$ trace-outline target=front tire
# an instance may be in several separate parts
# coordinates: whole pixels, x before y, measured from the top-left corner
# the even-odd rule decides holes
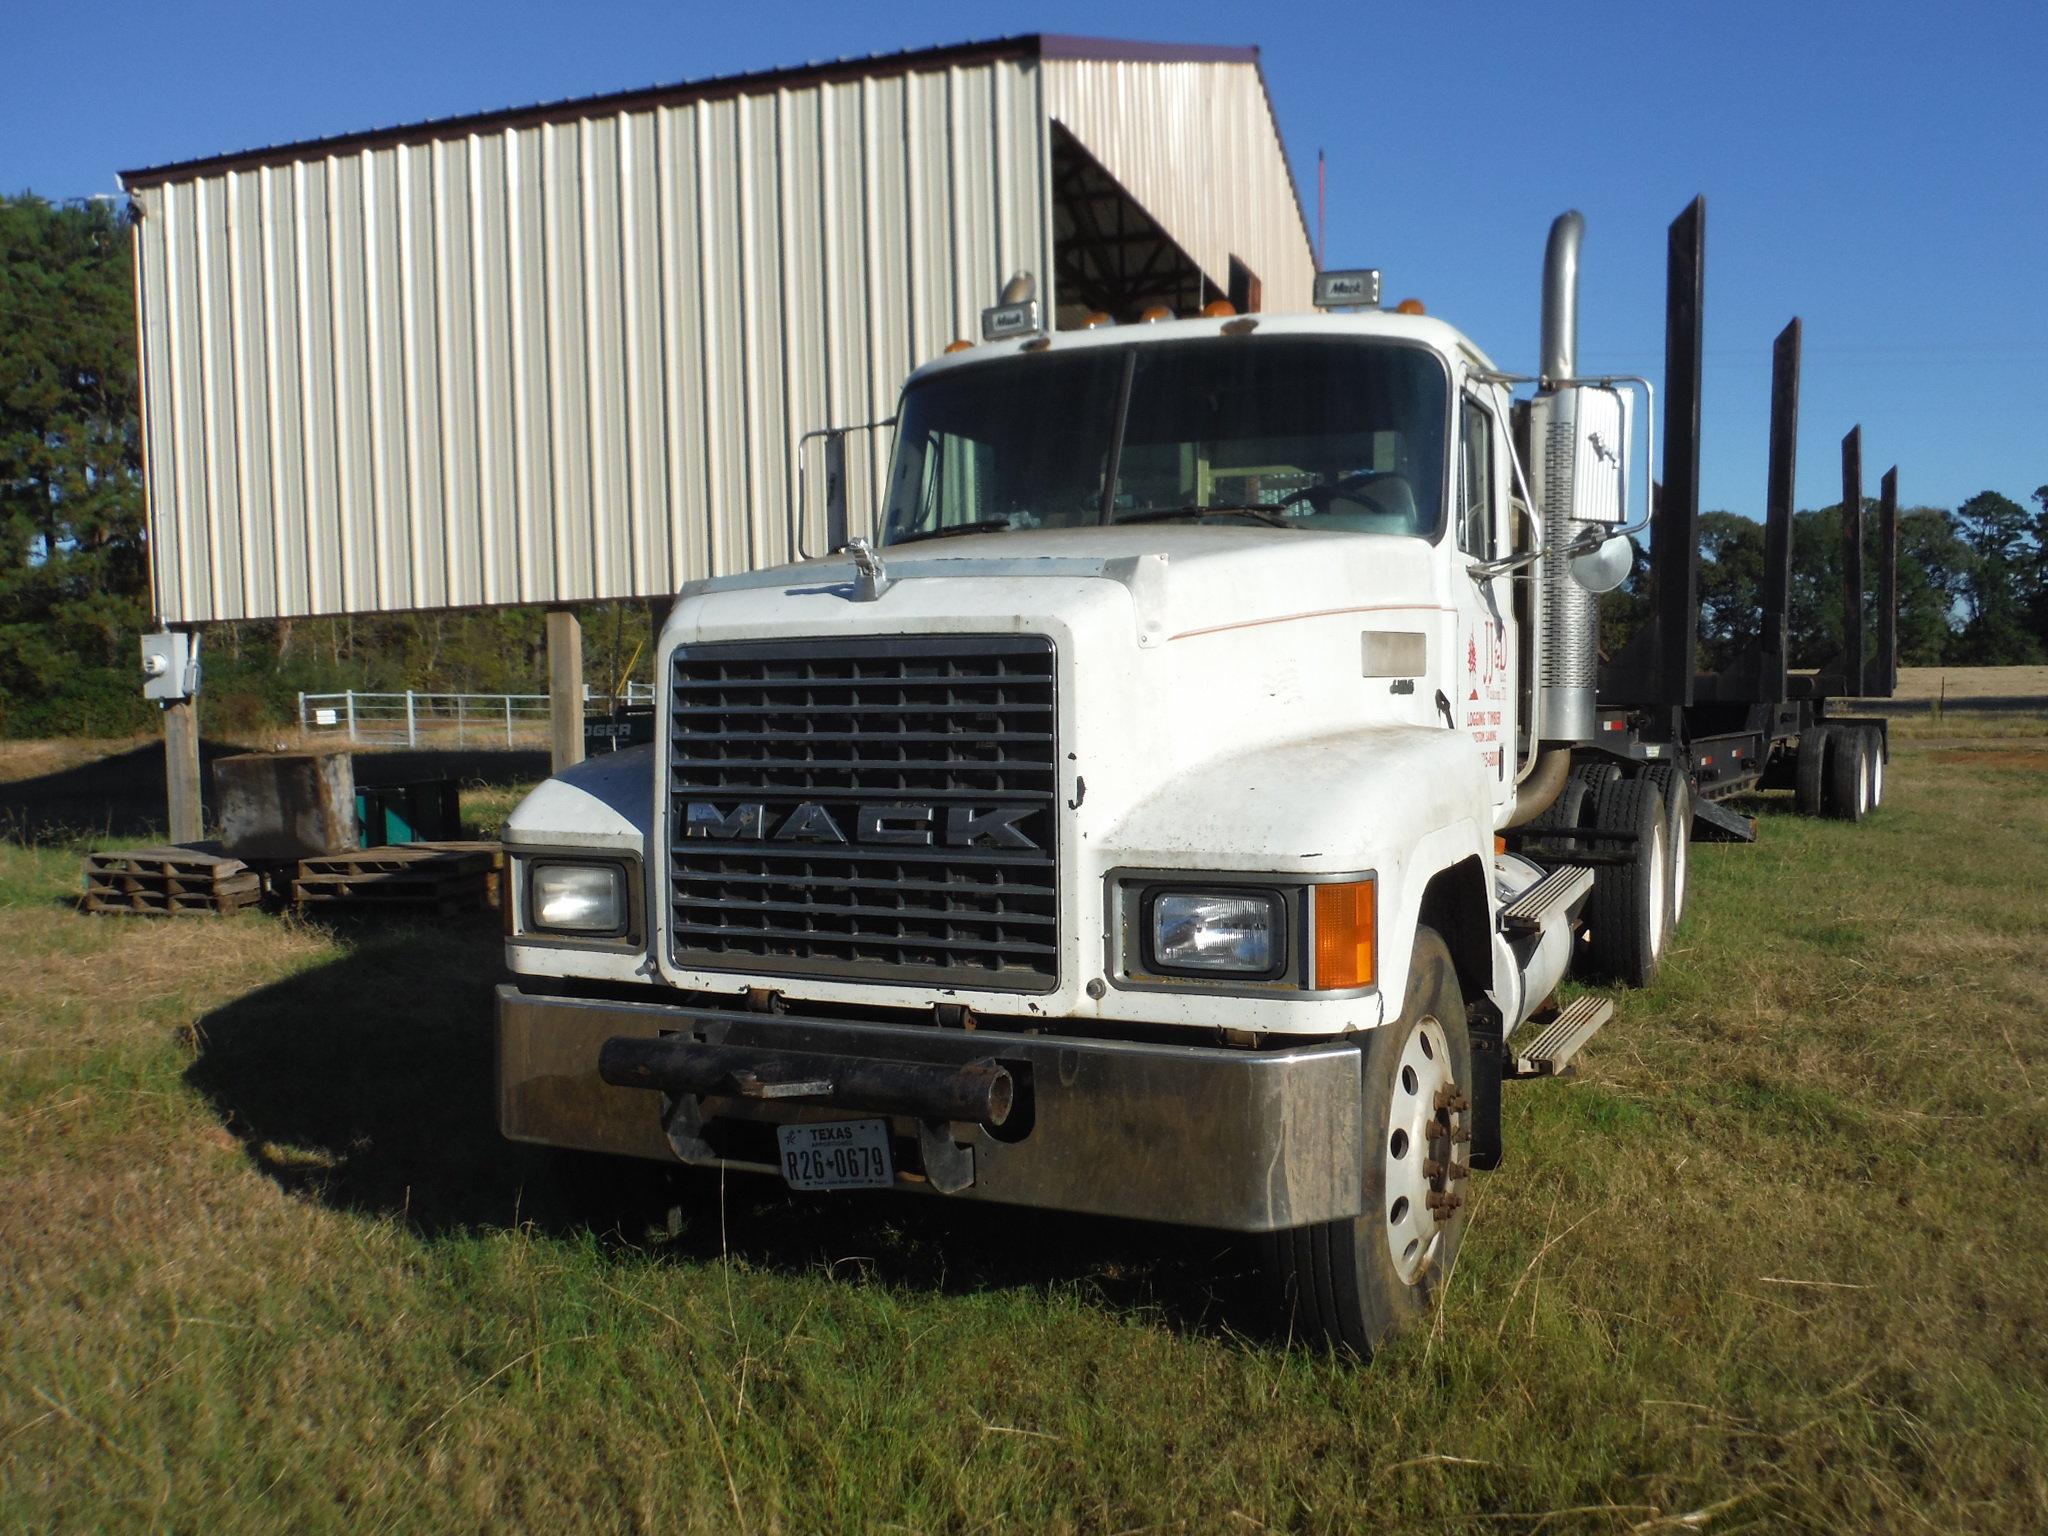
[[[1265,1270],[1290,1335],[1368,1358],[1391,1334],[1427,1315],[1447,1282],[1466,1223],[1465,1185],[1469,1177],[1471,1054],[1464,1003],[1448,948],[1434,930],[1419,928],[1400,1020],[1370,1032],[1363,1053],[1364,1210],[1359,1216],[1271,1234],[1266,1239]]]

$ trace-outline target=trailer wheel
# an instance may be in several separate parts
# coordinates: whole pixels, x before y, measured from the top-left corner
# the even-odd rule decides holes
[[[1639,988],[1651,984],[1662,958],[1669,930],[1667,815],[1662,795],[1654,781],[1641,777],[1612,784],[1597,797],[1594,825],[1599,832],[1613,834],[1612,840],[1596,842],[1597,851],[1618,861],[1598,866],[1594,887],[1586,909],[1588,929],[1585,953],[1592,971],[1600,978]]]
[[[1667,940],[1676,934],[1685,916],[1689,883],[1689,847],[1693,817],[1694,797],[1691,782],[1683,770],[1670,763],[1657,763],[1647,767],[1640,777],[1657,786],[1664,800],[1666,815],[1667,868],[1666,873],[1668,917]]]
[[[1870,808],[1871,784],[1867,732],[1854,728],[1840,728],[1831,732],[1827,748],[1823,811],[1830,818],[1851,822],[1860,821]]]
[[[1830,740],[1834,733],[1831,727],[1816,725],[1799,737],[1795,770],[1795,808],[1800,815],[1817,816],[1823,813],[1826,762]]]
[[[1868,810],[1875,811],[1884,803],[1887,745],[1884,733],[1875,727],[1866,726],[1860,728],[1865,738],[1869,781]]]
[[[1364,1192],[1361,1216],[1273,1233],[1265,1238],[1264,1272],[1288,1335],[1368,1358],[1389,1335],[1426,1315],[1447,1282],[1467,1219],[1464,1186],[1469,1176],[1472,1062],[1464,1002],[1448,947],[1434,930],[1418,928],[1400,1020],[1369,1032],[1363,1051]]]

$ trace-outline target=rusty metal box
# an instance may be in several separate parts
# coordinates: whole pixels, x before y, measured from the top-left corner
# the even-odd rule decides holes
[[[213,766],[217,806],[227,853],[242,859],[297,859],[333,853],[357,846],[358,834],[352,755],[345,751],[306,751],[246,754],[220,759]]]

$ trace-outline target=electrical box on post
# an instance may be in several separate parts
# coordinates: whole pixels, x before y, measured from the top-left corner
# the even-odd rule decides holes
[[[200,687],[199,643],[196,634],[180,631],[165,631],[142,636],[141,647],[144,698],[161,702],[177,701],[196,695]]]

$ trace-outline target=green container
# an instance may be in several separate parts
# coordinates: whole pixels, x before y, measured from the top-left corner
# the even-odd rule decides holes
[[[365,848],[459,839],[461,830],[458,786],[455,780],[443,778],[389,786],[357,786],[355,792],[359,846]]]

